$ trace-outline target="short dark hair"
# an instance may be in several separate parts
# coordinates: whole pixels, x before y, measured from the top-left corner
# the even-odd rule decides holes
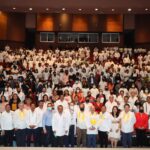
[[[124,107],[124,109],[127,105],[130,109],[130,105],[129,104],[125,104]]]

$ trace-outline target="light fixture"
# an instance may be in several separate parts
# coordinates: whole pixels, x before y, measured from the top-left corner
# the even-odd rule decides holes
[[[80,9],[79,7],[78,11],[82,11],[81,7]]]
[[[30,8],[28,9],[31,11],[34,9]]]
[[[133,10],[130,8],[128,8],[128,12],[131,12]]]
[[[115,11],[115,9],[112,9],[112,11]]]
[[[48,9],[50,8],[46,8],[46,11],[50,10]]]
[[[67,10],[65,9],[67,8],[62,8],[63,11]]]
[[[98,8],[95,8],[95,11],[98,11]]]
[[[145,11],[148,11],[148,8],[145,8]]]
[[[2,11],[0,11],[0,14],[2,14]]]
[[[13,6],[13,10],[16,10],[15,6],[14,8]]]

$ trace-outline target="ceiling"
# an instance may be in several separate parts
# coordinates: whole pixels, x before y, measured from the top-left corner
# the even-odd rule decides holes
[[[98,14],[101,13],[146,13],[150,13],[150,0],[0,0],[0,9],[1,11],[18,12],[41,12],[56,13],[60,13],[63,11],[65,11],[67,13],[89,13],[87,14],[94,13]],[[128,8],[130,8],[133,10],[129,12],[128,12]],[[29,10],[29,8],[32,8],[32,10]],[[62,8],[65,8],[65,10],[62,10]],[[99,10],[94,10],[97,8]]]

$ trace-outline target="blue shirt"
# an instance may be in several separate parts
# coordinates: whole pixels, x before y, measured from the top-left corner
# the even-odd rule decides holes
[[[52,116],[53,112],[49,110],[47,110],[43,115],[42,125],[43,127],[48,126],[52,126]]]

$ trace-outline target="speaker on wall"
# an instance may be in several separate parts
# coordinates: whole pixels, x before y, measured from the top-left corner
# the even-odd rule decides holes
[[[34,29],[26,29],[26,37],[25,44],[26,48],[31,49],[33,49],[35,46],[35,38],[36,30]]]

